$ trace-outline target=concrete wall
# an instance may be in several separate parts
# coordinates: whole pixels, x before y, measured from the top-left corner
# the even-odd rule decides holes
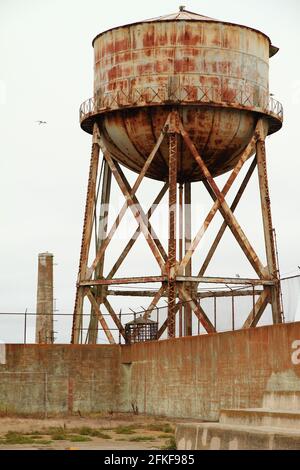
[[[267,390],[300,390],[300,322],[225,333],[184,338],[132,346],[122,348],[122,361],[131,362],[131,400],[135,401],[141,412],[178,417],[191,417],[206,420],[218,420],[219,408],[241,408],[262,406],[263,392]]]
[[[207,420],[217,420],[220,407],[262,407],[263,391],[268,390],[300,390],[300,322],[241,331],[138,344],[132,346],[50,345],[4,345],[6,358],[0,365],[0,411],[21,413],[55,413],[108,411],[130,411],[136,405],[140,413],[178,417],[190,417]]]
[[[45,414],[78,412],[95,412],[116,409],[119,392],[120,382],[119,378],[120,364],[119,360],[120,356],[118,347],[111,346],[51,345],[23,345],[9,344],[5,346],[5,358],[2,352],[2,362],[6,363],[0,365],[0,412],[4,413]]]

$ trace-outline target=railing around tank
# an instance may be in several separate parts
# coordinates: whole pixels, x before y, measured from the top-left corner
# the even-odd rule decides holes
[[[80,122],[85,119],[90,115],[96,114],[97,112],[95,105],[95,101],[94,97],[92,97],[85,101],[81,104],[79,112]]]
[[[82,103],[80,107],[80,122],[95,114],[106,111],[116,109],[120,107],[150,105],[165,103],[165,104],[174,103],[186,103],[191,102],[213,103],[223,105],[229,105],[233,106],[235,104],[249,108],[251,108],[255,111],[260,111],[261,109],[268,114],[273,115],[283,121],[283,105],[271,96],[269,97],[269,101],[263,109],[254,105],[250,96],[243,91],[235,91],[228,101],[223,101],[220,97],[220,90],[212,87],[204,87],[196,86],[191,89],[186,87],[174,91],[166,98],[164,90],[156,90],[151,87],[147,87],[140,90],[135,90],[129,95],[120,90],[114,93],[107,94],[97,100],[93,97]]]
[[[282,120],[283,118],[283,104],[273,98],[271,95],[269,101],[269,106],[268,108],[269,112],[277,116]]]

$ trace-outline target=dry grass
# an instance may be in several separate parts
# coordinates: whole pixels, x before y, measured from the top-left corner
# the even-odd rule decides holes
[[[35,434],[31,436],[21,433],[15,432],[9,431],[11,432],[6,433],[4,437],[0,439],[0,444],[4,445],[37,444],[35,443],[42,444],[49,444],[53,441],[48,440],[44,440],[40,438],[44,436],[39,436]]]
[[[153,424],[149,424],[147,427],[147,429],[164,433],[173,434],[175,431],[173,427],[168,423],[155,423]]]

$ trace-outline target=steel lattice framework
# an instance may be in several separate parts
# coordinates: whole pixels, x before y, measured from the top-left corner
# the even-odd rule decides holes
[[[181,121],[178,111],[174,108],[169,114],[155,145],[148,157],[133,186],[130,185],[121,167],[106,148],[101,136],[98,125],[94,122],[92,151],[86,203],[78,279],[72,329],[72,343],[79,343],[82,326],[82,313],[84,298],[89,298],[92,310],[90,323],[86,342],[97,343],[97,326],[99,322],[110,344],[116,342],[101,311],[104,305],[121,335],[125,339],[124,327],[109,301],[109,295],[120,295],[120,292],[107,289],[112,286],[160,282],[161,286],[153,295],[152,301],[145,311],[145,318],[149,318],[162,296],[168,296],[168,313],[167,320],[159,326],[158,339],[167,330],[169,339],[176,336],[176,314],[184,315],[184,335],[190,335],[192,331],[192,313],[196,316],[205,329],[207,333],[215,333],[216,329],[201,306],[197,294],[197,286],[201,283],[239,284],[255,288],[262,287],[243,328],[256,327],[268,304],[272,306],[273,323],[282,323],[282,309],[280,297],[280,288],[272,222],[266,163],[265,141],[268,125],[263,117],[258,120],[252,139],[241,154],[224,187],[220,189]],[[264,266],[240,225],[234,213],[257,166],[267,262],[267,266]],[[179,141],[188,148],[202,174],[202,181],[213,201],[213,205],[207,214],[195,237],[191,240],[191,182],[177,182],[177,163],[180,150]],[[257,275],[258,279],[211,278],[205,277],[205,273],[224,233],[228,227]],[[169,177],[146,214],[136,195],[146,173],[161,145],[166,138],[169,145]],[[144,236],[159,267],[162,275],[154,276],[119,278],[115,276],[140,234]],[[106,250],[128,208],[139,225],[107,276],[103,276]],[[191,265],[193,254],[218,211],[224,220],[214,241],[208,250],[206,258],[197,276],[192,276]],[[151,216],[167,191],[169,198],[169,232],[168,253],[164,248],[150,221]],[[106,224],[112,176],[126,199],[115,221],[109,231]],[[226,197],[245,163],[254,154],[254,158],[231,205],[226,202]],[[88,261],[95,221],[95,207],[99,198],[100,206],[100,223],[98,229],[97,249],[95,257],[89,266]],[[103,170],[102,187],[98,198],[96,185],[99,168],[99,159],[100,149],[103,153]],[[178,222],[176,218],[176,210],[179,205],[179,240],[177,240]],[[182,237],[183,219],[185,228],[185,238],[183,244]],[[132,291],[128,290],[123,295],[130,295]],[[179,183],[179,198],[177,198],[177,187]],[[145,291],[141,290],[140,295],[145,295]]]

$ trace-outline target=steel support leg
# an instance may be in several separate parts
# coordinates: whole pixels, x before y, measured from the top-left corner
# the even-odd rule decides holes
[[[185,254],[189,251],[191,243],[191,183],[187,182],[184,186],[184,206],[185,228]],[[192,336],[192,309],[190,303],[185,303],[184,308],[184,336]],[[185,276],[192,276],[192,259],[190,258],[185,268]],[[191,297],[191,291],[190,294]]]
[[[180,184],[179,189],[179,262],[181,262],[183,257],[183,233],[184,217],[183,196],[183,186],[184,185]],[[183,305],[181,304],[179,308],[179,337],[183,337]]]
[[[271,278],[278,281],[276,285],[270,288],[273,323],[276,324],[282,322],[282,316],[280,300],[280,294],[278,274],[274,239],[274,235],[272,223],[271,207],[270,200],[268,183],[266,159],[265,140],[261,137],[256,144],[257,156],[257,162],[262,212],[267,263],[268,272]]]
[[[96,245],[96,251],[98,250],[102,242],[107,237],[107,226],[109,206],[111,186],[111,171],[105,159],[103,162],[103,174],[101,196],[100,206],[99,223]],[[90,321],[87,336],[87,344],[97,344],[98,330],[99,322],[96,313],[92,306]],[[104,302],[105,294],[105,289],[103,286],[99,286],[94,289],[96,298],[98,305]],[[104,263],[105,254],[103,256],[95,270],[95,279],[99,279],[103,277]],[[94,204],[98,204],[96,200]]]
[[[177,296],[176,287],[176,216],[177,190],[177,161],[178,137],[176,133],[170,133],[169,136],[169,230],[168,253],[168,337],[171,338],[175,337],[176,333],[176,323],[175,319],[176,311],[176,300]]]
[[[88,257],[92,235],[94,216],[94,207],[96,195],[96,186],[98,169],[100,148],[96,141],[97,127],[95,124],[94,129],[94,136],[93,140],[89,174],[87,194],[85,210],[83,232],[79,266],[78,283],[82,280],[86,279],[88,264]],[[77,344],[80,340],[80,333],[82,326],[82,315],[83,303],[85,295],[85,289],[77,285],[73,321],[71,342]]]

